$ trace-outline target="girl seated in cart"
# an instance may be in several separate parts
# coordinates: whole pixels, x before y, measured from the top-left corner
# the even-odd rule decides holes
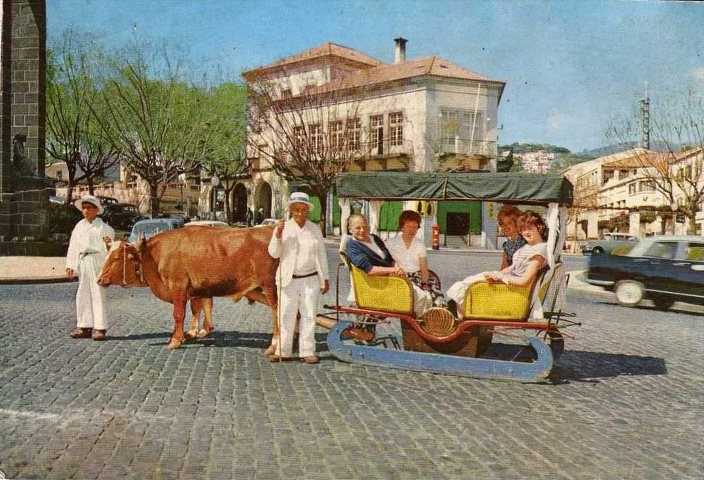
[[[391,254],[384,243],[378,236],[370,234],[367,219],[361,214],[350,215],[348,222],[349,232],[353,237],[347,242],[346,252],[352,264],[372,276],[406,276],[404,269],[395,263]],[[430,293],[413,284],[414,294],[414,312],[419,316],[433,305]]]
[[[513,254],[511,265],[499,271],[485,272],[470,276],[461,281],[454,284],[447,290],[447,296],[450,300],[448,305],[452,311],[456,307],[458,312],[464,311],[464,303],[467,290],[473,283],[484,281],[493,282],[501,282],[507,285],[524,286],[532,284],[547,261],[547,227],[543,219],[535,212],[527,210],[518,218],[517,225],[519,230],[526,243]]]
[[[434,304],[440,303],[443,297],[437,277],[428,269],[427,253],[425,245],[417,236],[422,220],[418,212],[411,210],[404,210],[401,214],[398,221],[400,231],[397,236],[387,242],[387,246],[397,266],[402,268],[411,282],[424,290],[430,292]]]

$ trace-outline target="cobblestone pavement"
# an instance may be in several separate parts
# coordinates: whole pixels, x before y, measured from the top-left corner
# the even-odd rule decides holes
[[[74,324],[74,284],[0,287],[0,468],[8,478],[145,479],[324,479],[328,478],[441,479],[598,479],[703,478],[704,411],[702,404],[704,315],[689,311],[658,312],[649,308],[625,309],[604,298],[576,292],[570,296],[571,307],[585,324],[573,330],[552,384],[525,384],[434,375],[344,364],[323,353],[323,361],[314,367],[296,363],[270,364],[260,353],[269,341],[270,324],[264,307],[216,299],[214,338],[169,353],[165,347],[171,326],[170,306],[155,299],[146,289],[109,289],[111,327],[107,343],[69,339],[68,332]],[[437,255],[429,259],[447,285],[465,274],[494,266],[496,256]],[[325,350],[323,330],[319,331],[318,350]]]

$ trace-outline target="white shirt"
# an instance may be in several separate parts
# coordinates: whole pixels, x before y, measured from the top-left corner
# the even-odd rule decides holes
[[[87,255],[97,255],[98,264],[102,265],[107,255],[108,251],[103,238],[107,236],[112,240],[114,239],[114,230],[100,218],[96,218],[92,223],[84,219],[77,223],[72,232],[66,259],[66,267],[76,271],[81,258]]]
[[[298,251],[296,256],[296,260],[293,272],[294,275],[304,275],[317,272],[317,266],[316,259],[318,243],[317,242],[318,239],[313,234],[311,230],[305,228],[305,224],[301,228],[294,220],[292,228],[296,231],[295,235],[298,246]]]
[[[387,247],[398,266],[408,273],[411,273],[420,271],[420,258],[427,258],[427,252],[425,246],[418,238],[414,238],[410,246],[406,248],[406,245],[402,238],[401,233],[393,239],[387,242]]]
[[[372,238],[370,242],[361,241],[359,242],[366,246],[381,258],[383,259],[385,256],[384,252],[381,249]]]

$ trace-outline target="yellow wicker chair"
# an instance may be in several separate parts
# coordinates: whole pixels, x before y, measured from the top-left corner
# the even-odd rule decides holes
[[[478,282],[470,286],[465,297],[464,308],[462,315],[465,320],[472,319],[485,319],[515,321],[522,321],[527,319],[531,302],[532,286],[511,286],[501,283]]]
[[[463,315],[463,319],[487,319],[513,321],[524,321],[528,319],[532,305],[534,284],[538,284],[537,301],[544,301],[556,272],[562,268],[562,264],[558,262],[555,267],[540,274],[536,282],[531,285],[522,287],[497,283],[479,282],[471,285],[465,298]]]
[[[405,278],[389,276],[372,276],[348,262],[351,274],[356,303],[359,308],[413,315],[414,298],[413,291],[410,281]]]

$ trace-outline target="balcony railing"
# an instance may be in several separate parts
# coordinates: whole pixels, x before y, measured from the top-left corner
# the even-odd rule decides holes
[[[439,154],[471,155],[475,154],[490,157],[496,157],[497,151],[497,146],[495,141],[470,140],[457,137],[453,139],[448,138],[442,139],[439,145]]]

